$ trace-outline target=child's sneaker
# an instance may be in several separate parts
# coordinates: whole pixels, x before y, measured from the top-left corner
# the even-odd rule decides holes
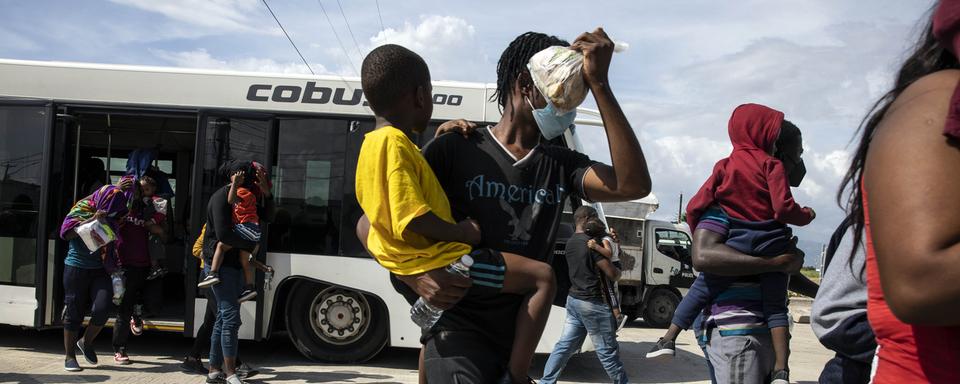
[[[771,384],[789,384],[789,371],[785,369],[782,369],[777,371],[773,374]]]
[[[132,335],[138,336],[142,335],[143,331],[143,322],[140,316],[134,315],[131,319],[129,324]]]
[[[244,288],[244,289],[241,293],[238,299],[238,302],[242,303],[243,302],[248,301],[256,297],[258,293],[254,290],[252,286],[248,286]]]
[[[675,353],[675,341],[665,340],[664,338],[660,338],[653,348],[646,354],[646,358],[668,357],[670,358],[674,357]]]
[[[127,354],[124,349],[120,349],[122,350],[115,352],[114,359],[115,363],[121,365],[127,365],[131,364],[131,362]]]
[[[167,269],[161,266],[156,266],[152,267],[150,272],[147,278],[147,280],[154,280],[163,276],[168,273]]]
[[[198,288],[206,288],[218,284],[220,280],[217,272],[211,272],[198,284]]]

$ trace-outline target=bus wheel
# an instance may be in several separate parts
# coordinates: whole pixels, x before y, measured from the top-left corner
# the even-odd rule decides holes
[[[326,362],[339,363],[351,363],[367,361],[380,352],[387,344],[388,328],[387,312],[383,304],[375,298],[349,289],[304,282],[290,293],[286,306],[286,325],[292,342],[301,353],[308,358]]]
[[[675,311],[681,299],[673,292],[667,289],[657,289],[649,297],[646,304],[643,316],[646,323],[652,327],[661,328],[667,328],[670,324]]]

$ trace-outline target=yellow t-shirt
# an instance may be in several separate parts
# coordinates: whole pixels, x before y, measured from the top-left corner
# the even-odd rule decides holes
[[[371,223],[367,241],[367,248],[380,264],[395,274],[408,275],[420,273],[446,266],[471,251],[471,246],[462,243],[433,241],[406,229],[411,220],[429,212],[447,222],[454,223],[449,202],[438,180],[417,146],[400,130],[390,125],[366,134],[359,155],[355,185],[358,202]]]

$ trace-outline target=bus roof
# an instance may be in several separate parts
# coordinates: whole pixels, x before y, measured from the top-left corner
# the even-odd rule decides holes
[[[190,109],[238,109],[283,112],[368,116],[372,114],[362,97],[359,78],[322,75],[284,74],[123,65],[0,59],[0,97],[44,99],[54,100],[58,102],[149,106]],[[462,119],[489,122],[499,120],[500,112],[496,103],[488,100],[494,89],[492,84],[445,81],[434,81],[434,120]]]

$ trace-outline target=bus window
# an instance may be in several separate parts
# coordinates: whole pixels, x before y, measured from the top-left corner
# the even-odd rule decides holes
[[[346,143],[350,122],[346,120],[313,118],[299,119],[279,119],[277,144],[277,156],[273,173],[273,190],[276,207],[276,213],[269,229],[268,251],[328,255],[336,255],[339,249],[341,212],[344,178],[344,162]]]
[[[39,202],[42,167],[41,168],[43,141],[42,128],[46,123],[45,108],[28,106],[0,106],[0,158],[0,284],[9,284],[21,286],[33,286],[35,276],[37,227],[39,214]]]
[[[268,119],[262,120],[222,117],[224,116],[216,116],[207,118],[205,137],[205,147],[203,165],[202,193],[200,197],[205,210],[206,204],[213,192],[225,185],[229,181],[217,174],[220,166],[230,160],[247,160],[265,163],[266,157],[266,140],[272,121]]]

